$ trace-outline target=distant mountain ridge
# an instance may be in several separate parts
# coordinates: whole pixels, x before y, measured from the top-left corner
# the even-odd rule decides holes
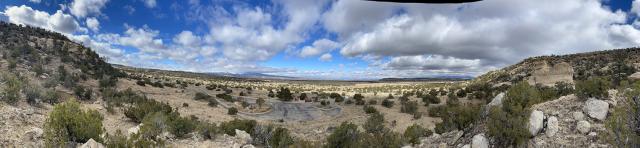
[[[443,76],[441,77],[431,77],[413,78],[384,78],[377,80],[379,81],[386,82],[390,82],[409,81],[464,81],[471,80],[475,77],[467,76]]]

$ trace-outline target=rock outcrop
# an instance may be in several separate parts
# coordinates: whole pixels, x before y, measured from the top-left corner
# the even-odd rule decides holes
[[[589,98],[585,103],[583,110],[588,116],[602,121],[602,120],[606,119],[606,117],[608,113],[609,105],[607,102],[593,98]]]
[[[528,79],[528,83],[532,85],[540,84],[548,86],[552,86],[556,84],[554,83],[560,82],[573,83],[573,76],[574,72],[571,64],[564,62],[558,63],[554,65],[550,65],[547,61],[540,61],[535,64],[534,70],[531,75]]]

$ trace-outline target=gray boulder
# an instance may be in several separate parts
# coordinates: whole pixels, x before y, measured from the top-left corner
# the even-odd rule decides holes
[[[558,132],[559,128],[559,123],[557,117],[553,116],[552,116],[548,118],[547,123],[546,135],[550,137],[553,137]]]
[[[588,116],[602,121],[602,120],[606,119],[606,117],[608,113],[609,105],[607,102],[600,100],[592,98],[589,98],[585,103],[583,110]]]
[[[105,148],[105,146],[100,143],[99,143],[92,139],[89,139],[88,141],[79,147],[80,148]]]
[[[544,125],[543,126],[544,115],[542,111],[535,110],[531,113],[528,125],[530,133],[535,136],[536,135],[541,131]]]
[[[582,112],[578,111],[574,112],[573,111],[572,115],[574,119],[574,120],[579,121],[584,120],[584,114]]]
[[[585,121],[580,121],[576,123],[578,124],[577,125],[576,128],[578,132],[582,134],[586,134],[590,132],[591,126],[591,124],[589,122]]]
[[[474,148],[489,148],[489,145],[488,140],[484,135],[484,133],[483,133],[481,134],[480,134],[473,136],[472,141],[471,147]]]
[[[494,106],[501,107],[502,105],[503,100],[505,93],[501,93],[497,95],[492,99],[492,101],[491,102],[486,105],[488,106]]]

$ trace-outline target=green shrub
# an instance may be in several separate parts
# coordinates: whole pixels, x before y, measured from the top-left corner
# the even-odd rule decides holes
[[[370,116],[366,121],[363,126],[366,132],[371,133],[381,133],[384,129],[384,116],[380,113],[374,113],[370,115]]]
[[[366,114],[378,113],[377,109],[375,107],[367,105],[365,105],[364,107],[363,105],[363,110],[364,110]]]
[[[160,112],[167,114],[172,112],[173,111],[170,105],[166,103],[158,102],[154,100],[144,98],[130,106],[130,107],[126,108],[124,112],[125,116],[131,119],[135,122],[137,123],[141,123],[144,118],[151,113]]]
[[[365,103],[364,96],[360,94],[355,94],[353,97],[354,101],[355,99],[355,104],[358,105],[365,105]]]
[[[4,88],[2,91],[2,96],[4,97],[1,99],[9,104],[15,104],[19,101],[20,95],[21,94],[19,94],[23,84],[22,83],[15,74],[7,73],[3,73],[2,76],[2,80],[4,83]]]
[[[213,98],[209,95],[204,93],[198,92],[197,92],[194,97],[194,100],[205,100],[205,101]]]
[[[345,101],[345,104],[352,104],[355,102],[351,99],[349,99]]]
[[[168,124],[169,120],[166,113],[160,112],[154,112],[144,117],[142,121],[143,125],[140,128],[140,133],[144,138],[149,139],[156,139],[157,136],[164,132],[168,130],[170,125]]]
[[[262,98],[258,98],[256,101],[257,105],[260,107],[261,107],[265,104],[266,100]]]
[[[607,80],[603,78],[598,77],[596,78],[592,78],[588,80],[581,81],[577,81],[576,84],[576,94],[579,98],[584,99],[593,98],[603,99],[607,97],[608,97],[608,91],[610,84]]]
[[[208,106],[213,107],[217,107],[219,103],[218,101],[214,99],[210,99],[208,103]]]
[[[617,106],[614,107],[612,112],[610,112],[610,115],[605,122],[606,131],[599,135],[599,136],[614,147],[640,147],[640,82],[636,82],[634,90],[626,92],[624,99],[619,101]]]
[[[139,80],[135,82],[137,83],[136,84],[140,86],[144,86],[142,87],[146,86],[144,81]]]
[[[431,104],[439,104],[440,102],[440,98],[439,98],[435,96],[430,94],[425,94],[427,95],[422,96],[422,102],[424,102],[425,106]]]
[[[443,122],[436,124],[436,128],[441,128],[436,130],[437,133],[442,133],[447,131],[456,130],[456,129],[461,130],[468,128],[471,124],[477,121],[480,117],[480,106],[476,105],[458,105],[456,106],[445,106],[444,109],[439,108],[434,112],[439,112],[441,118]],[[430,116],[437,113],[432,113],[434,110],[430,110]]]
[[[513,145],[520,146],[526,143],[530,136],[531,136],[526,127],[530,113],[529,108],[533,105],[542,101],[536,89],[532,87],[526,82],[519,82],[508,90],[505,96],[505,99],[502,108],[495,107],[491,109],[489,114],[488,125],[501,125],[499,126],[488,126],[488,135],[495,138],[496,142],[501,145]]]
[[[375,100],[369,100],[368,103],[368,105],[376,105],[377,103],[377,101]]]
[[[342,122],[340,126],[339,126],[327,137],[326,144],[324,147],[331,148],[340,148],[357,147],[359,139],[359,134],[357,125],[356,125],[352,123]]]
[[[292,94],[288,88],[280,88],[280,89],[277,93],[277,97],[282,101],[292,101],[293,99],[293,98]]]
[[[497,144],[502,145],[524,145],[531,135],[530,134],[525,125],[527,125],[526,119],[528,119],[526,115],[509,113],[501,109],[497,108],[491,108],[489,115],[489,119],[486,125],[500,125],[498,126],[488,126],[488,135],[495,138]]]
[[[432,106],[434,107],[429,107],[428,110],[428,115],[431,117],[444,117],[442,116],[446,114],[446,112],[447,106]]]
[[[416,101],[411,101],[403,103],[402,102],[401,111],[403,113],[405,113],[413,115],[417,114],[418,106],[418,105]]]
[[[226,94],[222,93],[224,94],[217,94],[216,97],[219,98],[220,98],[228,102],[235,102],[235,100],[230,95]]]
[[[52,105],[58,103],[59,103],[60,95],[60,94],[53,90],[47,90],[44,92],[44,96],[42,96],[42,101],[46,103],[48,103]]]
[[[28,103],[31,105],[37,105],[38,101],[43,97],[41,89],[38,87],[33,85],[29,85],[23,90],[23,94],[24,93]]]
[[[103,76],[105,77],[102,77],[99,81],[99,87],[104,88],[106,88],[115,87],[117,84],[118,79],[115,77]]]
[[[204,122],[199,124],[198,125],[198,129],[197,129],[199,134],[205,139],[214,139],[216,135],[220,133],[221,132],[219,127],[214,124]]]
[[[71,101],[55,105],[52,112],[49,113],[49,116],[45,122],[44,129],[45,140],[47,147],[61,147],[65,146],[67,142],[76,142],[83,143],[90,139],[93,139],[99,142],[102,141],[100,136],[103,132],[102,122],[103,118],[101,114],[94,110],[84,110],[80,109],[80,104],[74,101]]]
[[[389,108],[393,107],[394,103],[395,102],[388,99],[386,99],[382,101],[381,105],[385,107]]]
[[[384,132],[374,134],[366,133],[361,133],[359,136],[358,146],[354,146],[356,147],[371,148],[398,148],[403,146],[404,145],[404,141],[401,135],[397,133],[393,132],[389,130],[382,131]]]
[[[554,84],[556,85],[555,86],[558,96],[565,96],[571,94],[573,94],[575,90],[574,89],[572,84],[565,82],[558,82]]]
[[[414,144],[419,144],[420,137],[427,137],[432,135],[434,133],[428,129],[424,128],[421,126],[417,124],[414,124],[410,126],[405,130],[403,135],[405,139],[407,139],[409,143]]]
[[[171,128],[169,129],[172,134],[179,138],[185,138],[186,135],[194,131],[197,127],[198,122],[195,116],[190,117],[190,118],[181,117],[176,113],[178,112],[173,112],[170,117],[172,117],[172,118],[171,122],[170,120]]]
[[[234,120],[221,123],[220,125],[220,129],[226,134],[231,136],[235,136],[235,131],[236,129],[244,131],[250,134],[252,134],[254,130],[254,129],[257,125],[257,122],[254,120],[244,120],[234,119]]]
[[[299,97],[299,100],[307,100],[308,98],[307,94],[305,93],[301,93]]]
[[[238,111],[235,107],[232,107],[228,108],[228,114],[231,115],[235,115],[239,112]]]
[[[279,127],[274,130],[272,135],[269,141],[269,145],[273,148],[286,148],[293,144],[294,143],[294,139],[293,138],[290,134],[288,130],[289,129]]]

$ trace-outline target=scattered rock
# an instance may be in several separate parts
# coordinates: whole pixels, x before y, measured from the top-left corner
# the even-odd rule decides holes
[[[597,135],[597,133],[595,132],[591,132],[587,135],[591,137],[596,137]]]
[[[533,110],[530,116],[529,123],[529,130],[531,134],[535,136],[536,135],[541,131],[544,125],[543,124],[544,116],[543,112],[538,110]]]
[[[558,132],[559,128],[559,123],[557,117],[553,116],[552,116],[548,118],[547,123],[546,135],[550,137],[553,137]]]
[[[591,124],[589,122],[585,121],[581,121],[577,122],[576,130],[577,129],[579,133],[583,134],[587,134],[590,130],[591,128]]]
[[[487,138],[483,135],[485,134],[483,133],[481,134],[480,134],[473,136],[472,141],[471,147],[474,148],[487,148],[489,147]]]
[[[23,138],[25,138],[25,141],[33,141],[41,138],[43,134],[44,133],[42,129],[40,128],[35,127],[28,131],[26,131]]]
[[[105,148],[105,146],[100,143],[99,143],[92,139],[89,139],[88,141],[78,148]]]
[[[640,72],[637,72],[633,74],[627,77],[630,79],[635,80],[640,80]]]
[[[572,113],[574,120],[579,121],[584,120],[584,114],[582,112],[576,111]]]
[[[447,148],[447,146],[448,148],[447,143],[440,143],[438,147],[439,148]]]
[[[248,144],[241,147],[242,148],[255,148],[255,146],[251,144]]]
[[[128,130],[128,135],[130,135],[137,134],[139,131],[141,126],[143,126],[143,123],[140,123],[140,124],[136,126],[129,129]]]
[[[601,120],[601,121],[605,119],[607,115],[609,107],[609,105],[607,102],[600,100],[592,98],[589,98],[586,102],[584,108],[583,106],[583,111],[589,116],[596,119]]]
[[[412,148],[414,147],[410,145],[406,145],[402,147],[400,148]]]
[[[460,148],[470,148],[472,147],[468,144],[465,145]]]

